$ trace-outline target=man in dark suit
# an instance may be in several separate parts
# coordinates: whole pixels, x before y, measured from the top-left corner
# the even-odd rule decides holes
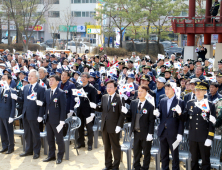
[[[38,100],[43,101],[44,97],[45,88],[41,86],[37,83],[39,76],[38,71],[37,71],[33,69],[29,71],[28,80],[30,84],[25,86],[22,92],[22,96],[21,97],[17,97],[17,96],[12,94],[12,98],[16,100],[20,103],[23,103],[23,109],[22,114],[24,130],[25,135],[24,133],[26,144],[26,148],[24,153],[20,154],[21,157],[32,155],[34,154],[33,159],[38,159],[40,155],[41,143],[40,137],[39,122],[43,121],[44,108],[38,105],[37,104],[36,100]]]
[[[178,111],[178,112],[182,112],[185,106],[184,105],[184,101],[181,101],[183,100],[177,98],[175,94],[176,90],[176,83],[172,82],[167,82],[165,85],[165,93],[167,97],[163,98],[160,102],[159,111],[157,110],[154,111],[154,115],[160,118],[160,123],[158,129],[158,135],[160,142],[161,155],[162,167],[163,170],[168,170],[169,168],[169,150],[170,148],[173,159],[172,166],[172,170],[179,170],[179,156],[178,147],[174,148],[172,144],[176,141],[178,142],[178,143],[182,141],[182,137],[184,128],[184,124],[183,123],[179,118],[179,116],[176,110],[179,106],[182,111]]]
[[[62,160],[64,153],[65,149],[63,137],[63,133],[62,129],[58,132],[56,127],[59,125],[62,126],[66,123],[64,121],[66,117],[66,97],[65,92],[60,89],[57,87],[59,83],[60,79],[57,75],[53,75],[51,76],[50,77],[49,84],[51,88],[45,91],[44,99],[45,113],[46,124],[47,132],[47,138],[49,145],[49,152],[48,157],[42,162],[46,162],[51,161],[56,159],[55,154],[55,139],[56,137],[56,142],[58,146],[58,150],[57,159],[56,163],[59,164],[63,161]]]
[[[83,72],[82,74],[81,72],[81,77],[82,85],[78,86],[77,89],[81,89],[82,88],[86,94],[86,97],[76,97],[75,100],[71,100],[71,106],[73,109],[75,101],[80,100],[80,104],[77,109],[77,115],[81,120],[82,123],[81,124],[80,128],[78,129],[79,135],[79,137],[77,141],[78,145],[77,148],[85,147],[84,136],[84,127],[86,126],[88,138],[88,151],[90,151],[92,150],[93,138],[93,128],[92,130],[93,124],[93,120],[95,115],[96,103],[96,98],[97,92],[96,88],[92,86],[89,82],[89,80],[90,76],[88,72]]]
[[[193,170],[199,169],[199,156],[201,157],[202,161],[202,169],[205,170],[210,170],[211,168],[210,157],[210,151],[214,137],[215,128],[214,125],[216,122],[216,110],[214,104],[207,99],[204,98],[204,96],[207,92],[207,90],[209,87],[208,83],[205,79],[201,81],[197,81],[195,84],[195,94],[197,99],[190,100],[187,104],[183,114],[178,114],[181,116],[179,116],[181,120],[185,121],[189,119],[190,124],[189,129],[189,143],[191,155],[191,169],[195,169]]]
[[[138,93],[138,95],[139,99],[133,100],[130,105],[130,109],[126,113],[127,109],[123,107],[122,111],[132,118],[130,134],[134,133],[134,144],[133,148],[134,156],[134,162],[133,167],[137,170],[147,170],[149,169],[150,159],[150,153],[153,136],[152,138],[153,133],[154,135],[154,130],[155,116],[153,115],[154,107],[151,103],[146,100],[146,96],[149,89],[148,86],[142,85],[144,86],[139,86]],[[142,156],[142,150],[143,152],[144,158],[143,162],[143,166],[141,168],[140,159]]]
[[[107,170],[111,169],[114,170],[118,170],[119,168],[120,161],[121,157],[121,148],[119,142],[120,138],[120,134],[119,133],[121,129],[123,126],[124,119],[124,115],[122,114],[121,110],[124,105],[124,100],[121,99],[119,95],[115,93],[117,89],[117,83],[113,80],[108,80],[106,84],[108,94],[103,95],[101,101],[101,106],[100,108],[96,107],[98,111],[102,111],[102,121],[101,125],[102,137],[104,145],[105,153],[105,165],[106,167],[102,170]],[[111,149],[112,147],[114,157],[114,161],[112,166],[112,158]]]
[[[71,100],[75,100],[73,99],[72,98],[72,89],[75,89],[75,85],[69,81],[70,77],[70,73],[66,71],[63,71],[61,76],[61,80],[58,85],[58,88],[62,89],[65,92],[66,96],[66,103],[67,101],[66,109],[66,113],[67,115],[70,111],[70,104]]]
[[[11,88],[10,88],[7,90],[2,87],[0,87],[0,114],[0,130],[2,146],[2,151],[1,149],[0,153],[6,152],[6,154],[12,154],[10,153],[14,152],[14,139],[13,122],[12,124],[15,114],[15,108],[16,104],[15,100],[11,98],[11,93],[17,94],[16,93],[16,91]],[[12,78],[10,74],[4,74],[1,80],[7,82],[8,86],[10,85]]]

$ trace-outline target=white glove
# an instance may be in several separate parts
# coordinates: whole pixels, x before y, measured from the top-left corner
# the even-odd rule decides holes
[[[210,115],[209,119],[214,125],[216,122],[216,118],[214,116]]]
[[[79,97],[75,97],[75,99],[74,99],[76,103],[81,99]]]
[[[92,102],[90,102],[90,107],[94,109],[96,109],[96,104]]]
[[[42,122],[43,118],[42,117],[38,117],[37,120],[39,123]]]
[[[122,113],[127,114],[128,110],[125,106],[122,106],[121,108],[121,112],[124,112]]]
[[[39,100],[36,100],[36,104],[39,106],[42,106],[43,104],[43,102]]]
[[[9,117],[9,121],[8,122],[9,124],[13,122],[15,120],[13,118]]]
[[[121,127],[117,126],[116,127],[115,132],[118,133],[121,131]]]
[[[208,147],[210,147],[212,144],[212,140],[208,139],[207,138],[204,145]]]
[[[180,142],[182,141],[182,135],[178,134],[177,135],[177,141]]]
[[[152,134],[148,134],[146,140],[147,141],[152,141],[153,139]]]
[[[160,113],[158,109],[156,109],[153,111],[153,115],[156,115],[154,116],[159,117]]]
[[[11,93],[11,98],[15,100],[17,100],[18,96],[15,94]]]
[[[70,113],[74,113],[74,110],[70,110]]]
[[[177,104],[175,108],[175,111],[180,115],[182,112],[181,107]]]
[[[92,119],[96,116],[94,115],[96,114],[92,113],[91,114]]]
[[[60,124],[63,125],[65,124],[65,121],[60,121]]]
[[[125,101],[126,100],[128,99],[128,96],[125,94],[122,95]]]

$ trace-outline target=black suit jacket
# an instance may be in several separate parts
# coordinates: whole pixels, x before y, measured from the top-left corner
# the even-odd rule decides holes
[[[142,116],[141,116],[139,121],[141,134],[142,138],[146,139],[148,133],[150,134],[154,134],[154,130],[155,116],[153,114],[154,107],[151,103],[146,100],[144,105],[141,111]],[[126,116],[132,117],[131,127],[130,134],[130,135],[135,131],[134,127],[135,128],[136,115],[138,111],[138,107],[139,99],[138,99],[131,101],[130,108]],[[147,113],[143,113],[143,111],[145,112]]]
[[[37,120],[37,117],[43,117],[44,112],[44,108],[37,105],[35,100],[31,100],[27,99],[28,94],[30,86],[32,86],[29,84],[25,86],[24,87],[21,97],[18,97],[17,102],[22,103],[23,103],[23,110],[22,112],[23,116],[22,116],[24,119],[24,115],[26,112],[26,116],[27,120]],[[33,90],[33,91],[37,93],[37,100],[43,101],[44,100],[44,96],[45,88],[40,85],[37,83]]]
[[[186,121],[189,120],[189,140],[199,142],[205,142],[206,139],[210,139],[213,140],[214,136],[215,127],[214,127],[213,123],[209,121],[209,118],[211,112],[212,117],[213,116],[216,117],[216,111],[215,106],[212,102],[208,101],[210,109],[210,112],[205,115],[207,120],[204,120],[203,116],[202,115],[202,110],[195,105],[195,102],[197,102],[197,99],[193,99],[195,100],[190,100],[187,104],[187,105],[182,115],[180,116],[179,116],[182,121]]]
[[[124,100],[120,98],[119,94],[116,93],[113,98],[113,99],[111,103],[111,107],[110,105],[109,110],[106,109],[108,109],[107,105],[108,103],[108,99],[109,95],[107,94],[103,95],[101,101],[101,105],[100,109],[98,106],[96,110],[102,112],[102,115],[101,130],[103,130],[105,125],[108,133],[115,133],[115,130],[116,126],[123,127],[124,117],[123,113],[121,111],[121,107],[124,106],[125,106]],[[112,103],[114,105],[116,106],[112,106]]]
[[[51,89],[46,90],[44,95],[44,99],[45,113],[45,119],[49,121],[51,124],[55,124],[57,125],[61,122],[59,121],[64,121],[66,118],[66,104],[67,104],[66,100],[66,96],[65,92],[58,88],[57,88],[52,97],[50,98]],[[55,102],[56,98],[58,100]]]

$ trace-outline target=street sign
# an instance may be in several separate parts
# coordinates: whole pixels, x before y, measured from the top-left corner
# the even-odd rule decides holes
[[[97,25],[87,25],[87,34],[101,34],[101,26]]]

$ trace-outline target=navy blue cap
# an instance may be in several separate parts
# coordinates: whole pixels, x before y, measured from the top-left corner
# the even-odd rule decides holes
[[[55,73],[54,72],[50,72],[49,75],[50,76],[55,75]]]
[[[29,74],[23,70],[21,70],[20,73],[24,74],[26,76]]]
[[[73,81],[71,82],[76,83],[76,80],[72,77],[71,76],[70,81]]]
[[[5,61],[4,58],[0,58],[1,61]]]
[[[60,73],[61,74],[62,74],[62,70],[60,69],[56,69],[56,72]]]
[[[50,75],[51,71],[51,68],[47,68],[47,71]]]
[[[52,64],[58,64],[57,61],[53,60],[55,61],[52,61]]]
[[[32,63],[28,66],[31,67],[35,68],[36,65]]]
[[[115,81],[119,80],[118,79],[117,75],[114,74],[111,76],[111,80],[112,79]]]
[[[21,81],[25,81],[28,82],[28,76],[27,76]]]
[[[11,73],[11,69],[7,68],[3,70],[3,75],[6,70],[10,75]]]
[[[129,74],[128,77],[129,78],[135,79],[135,75],[133,74]]]
[[[80,58],[77,58],[77,60],[81,60],[82,62],[82,58],[78,57]]]
[[[99,77],[100,77],[100,72],[98,71],[96,71],[96,76]]]
[[[95,72],[90,72],[90,77],[92,77],[96,78],[96,76]]]
[[[78,73],[76,74],[81,75],[81,72],[80,71],[76,71],[73,73]]]

